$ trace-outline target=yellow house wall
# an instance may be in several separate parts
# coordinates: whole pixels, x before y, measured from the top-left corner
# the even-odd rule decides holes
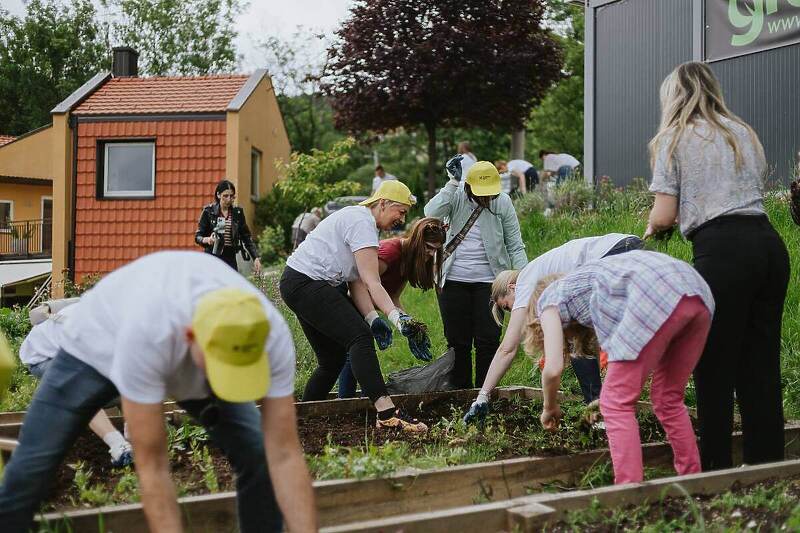
[[[36,133],[0,147],[0,175],[33,178],[40,178],[49,180],[53,178],[55,162],[49,156],[52,149],[52,139],[55,131],[51,126]]]
[[[69,114],[53,115],[53,121],[51,145],[49,149],[53,162],[53,239],[52,262],[53,284],[52,292],[54,297],[63,297],[64,270],[68,268],[68,255],[69,237],[72,221],[72,131],[68,124]]]
[[[42,197],[52,197],[52,187],[49,181],[42,185],[25,185],[6,183],[0,183],[0,200],[13,202],[12,215],[12,221],[38,220],[42,218]]]
[[[255,203],[251,189],[251,152],[254,147],[262,153],[258,197],[263,197],[272,187],[278,177],[275,160],[289,161],[291,149],[288,137],[270,79],[265,76],[258,84],[239,112],[227,112],[228,129],[227,164],[231,171],[228,176],[236,176],[238,204],[244,209],[249,226],[253,226]],[[232,163],[234,157],[238,162]],[[231,130],[236,129],[235,135]]]

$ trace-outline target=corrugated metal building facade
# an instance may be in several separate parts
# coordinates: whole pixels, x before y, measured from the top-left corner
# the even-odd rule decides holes
[[[609,176],[616,184],[623,185],[638,177],[650,178],[647,144],[656,131],[660,114],[658,90],[663,79],[681,62],[705,59],[706,2],[724,2],[728,0],[590,0],[586,8],[585,169],[587,177]],[[785,182],[793,175],[800,146],[800,42],[780,47],[708,62],[720,81],[729,107],[757,130],[764,146],[768,162],[773,169],[771,178]]]

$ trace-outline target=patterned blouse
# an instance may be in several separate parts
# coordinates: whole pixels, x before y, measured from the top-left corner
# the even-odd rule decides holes
[[[714,310],[714,301],[709,287],[693,267],[682,261],[661,253],[646,251],[633,251],[589,262],[550,285],[537,301],[537,311],[540,315],[546,307],[557,306],[564,326],[574,321],[595,330],[601,348],[608,353],[609,361],[635,360],[643,349],[672,313],[684,296],[700,296],[712,314]]]

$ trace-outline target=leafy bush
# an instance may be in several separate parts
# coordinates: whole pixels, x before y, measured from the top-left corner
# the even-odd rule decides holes
[[[629,212],[640,215],[646,214],[652,206],[652,195],[648,189],[646,181],[642,178],[636,178],[625,188],[615,187],[612,180],[607,176],[602,176],[597,182],[595,190],[594,209],[600,212]]]
[[[518,218],[526,218],[536,213],[542,213],[547,206],[547,202],[540,191],[533,191],[517,197],[513,202]]]
[[[280,163],[278,168],[281,178],[267,195],[257,203],[255,215],[256,226],[283,228],[284,248],[288,248],[292,222],[301,213],[322,205],[335,197],[354,195],[362,190],[362,186],[357,183],[347,180],[330,183],[328,179],[349,161],[348,153],[354,146],[356,140],[349,138],[335,143],[329,151],[314,150],[309,154],[293,153],[288,164]]]
[[[286,249],[285,245],[286,239],[285,233],[282,227],[278,226],[266,226],[258,238],[259,257],[263,266],[273,265],[286,255]]]
[[[90,289],[99,282],[103,275],[99,273],[86,274],[79,282],[73,281],[68,275],[68,270],[63,270],[63,280],[64,297],[68,298],[81,296],[82,294]]]
[[[585,183],[583,179],[578,177],[568,179],[552,189],[552,199],[554,211],[559,214],[577,214],[585,212],[591,208],[594,195],[593,188]]]

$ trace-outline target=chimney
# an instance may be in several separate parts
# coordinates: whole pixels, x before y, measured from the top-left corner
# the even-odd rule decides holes
[[[113,52],[112,73],[114,77],[137,77],[138,73],[138,52],[132,48],[128,47],[114,47]]]

